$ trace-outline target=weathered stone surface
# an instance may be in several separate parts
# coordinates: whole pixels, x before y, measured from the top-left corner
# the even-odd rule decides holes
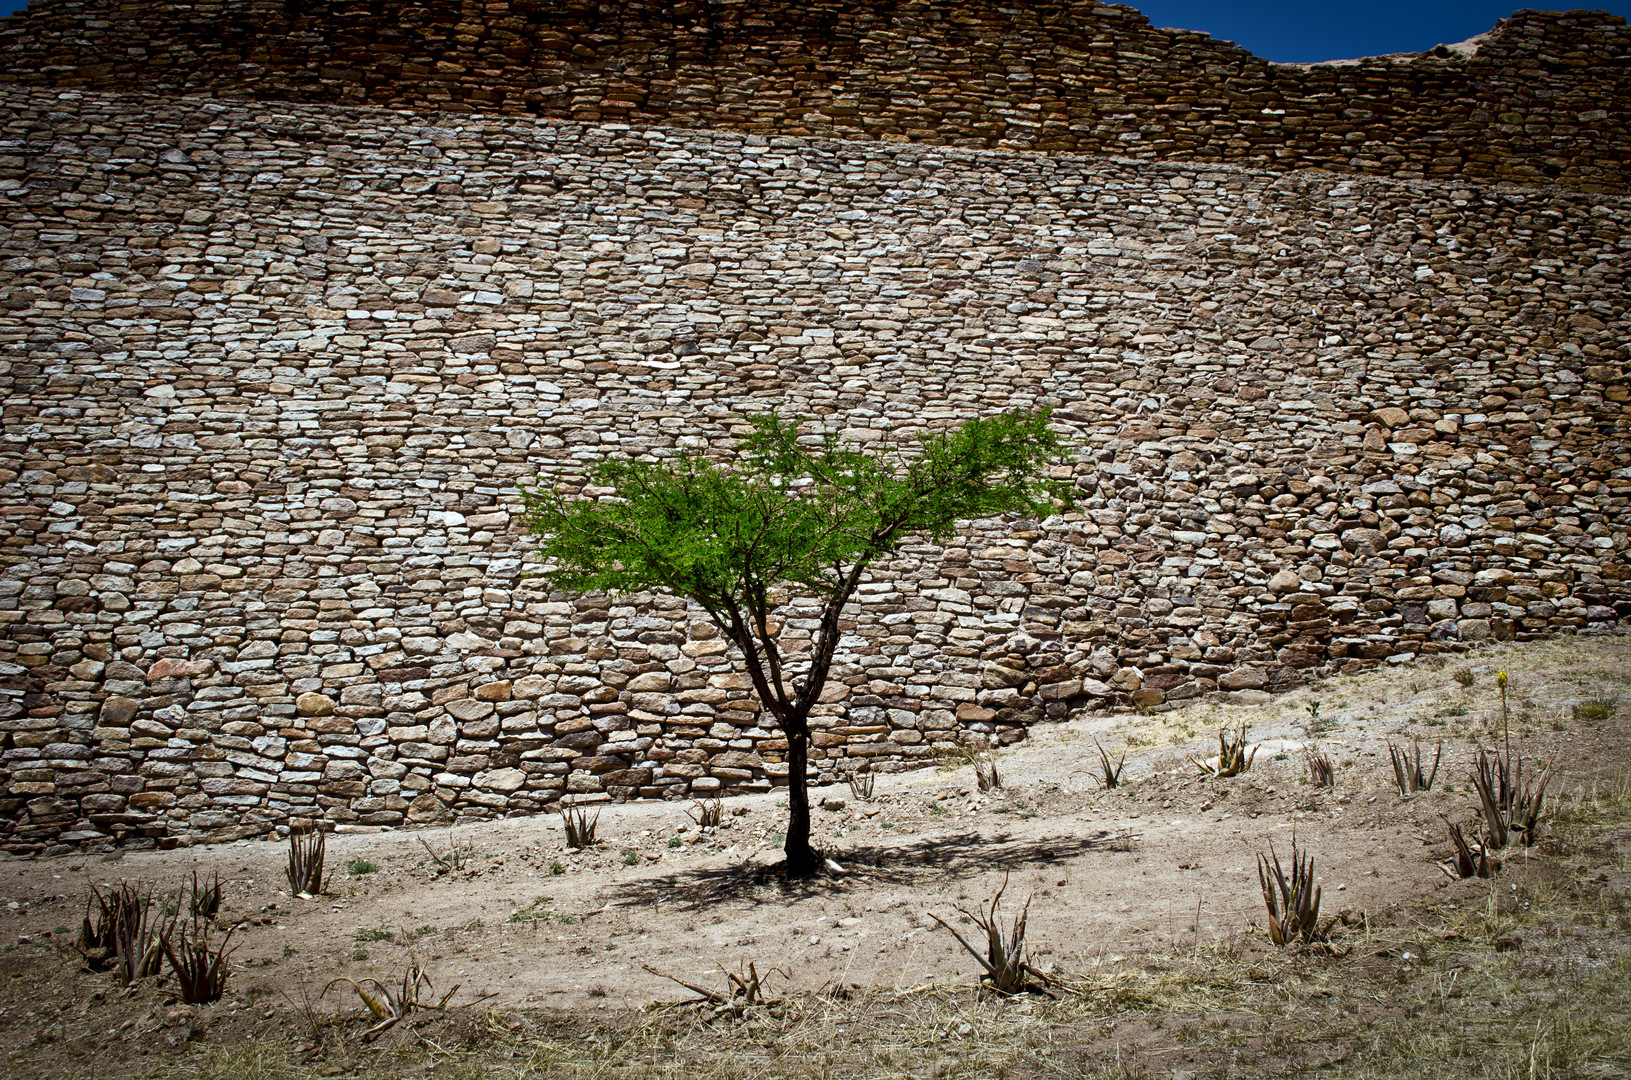
[[[119,696],[111,696],[103,701],[98,718],[100,724],[105,727],[128,726],[140,709],[140,703],[130,698]]]
[[[0,80],[68,88],[129,89],[406,107],[428,113],[517,113],[572,120],[1055,151],[1108,152],[1137,158],[1246,163],[1275,169],[1336,168],[1411,178],[1460,176],[1625,191],[1631,184],[1631,122],[1622,71],[1631,40],[1623,19],[1601,11],[1520,11],[1468,46],[1329,64],[1277,65],[1201,33],[1153,28],[1141,12],[1084,0],[963,0],[955,5],[773,0],[707,5],[683,18],[668,6],[629,2],[605,10],[572,4],[382,5],[344,8],[225,0],[198,18],[186,6],[89,0],[35,0],[26,12],[0,22]],[[466,191],[471,221],[494,222],[511,211],[513,191]],[[571,173],[541,168],[518,172],[520,191],[549,192],[574,182]],[[1274,327],[1264,325],[1243,339],[1253,351],[1276,355],[1289,347]],[[462,294],[450,282],[414,289],[419,302],[446,305]],[[471,529],[504,527],[505,515],[449,507]],[[321,184],[334,164],[326,160],[283,175],[289,182]],[[712,281],[720,264],[698,258],[677,268],[689,280]],[[469,326],[460,337],[467,354],[492,348],[482,326]],[[108,291],[97,282],[72,287],[71,301],[98,301]],[[1573,313],[1570,329],[1604,329],[1599,313]],[[354,499],[335,495],[326,509],[340,519],[355,512]],[[522,294],[528,282],[495,283],[494,302]]]
[[[0,731],[9,739],[0,847],[35,852],[57,835],[108,835],[111,791],[152,839],[219,838],[298,819],[373,824],[530,810],[569,790],[618,798],[761,787],[784,780],[786,747],[704,613],[664,596],[566,597],[523,575],[518,488],[538,476],[576,491],[607,454],[730,453],[743,413],[766,405],[863,444],[1003,408],[1049,406],[1070,450],[1054,473],[1075,495],[1045,519],[971,521],[944,545],[908,544],[861,586],[814,723],[813,772],[836,780],[862,758],[888,769],[931,757],[972,730],[1003,744],[1080,706],[1163,708],[1238,685],[1280,690],[1318,676],[1486,641],[1609,628],[1631,611],[1624,201],[1549,188],[1261,173],[1226,167],[504,118],[414,118],[380,110],[31,91],[0,89],[9,150],[0,153],[0,388]],[[794,603],[780,629],[790,656],[807,650],[814,609]]]
[[[188,678],[208,674],[214,667],[213,663],[207,660],[192,660],[164,659],[156,662],[147,669],[146,678],[150,682],[171,678]]]
[[[320,693],[312,692],[301,693],[296,699],[295,704],[296,714],[305,717],[325,717],[333,715],[336,709],[336,702],[331,698]]]
[[[474,696],[480,701],[504,702],[512,699],[512,682],[504,680],[481,685],[475,689]]]
[[[1042,685],[1039,690],[1039,695],[1044,701],[1063,700],[1080,695],[1083,687],[1082,680],[1078,679],[1064,681]]]
[[[1249,667],[1235,669],[1219,676],[1217,682],[1220,689],[1232,690],[1260,689],[1267,685],[1267,675],[1261,668]]]
[[[520,789],[527,782],[527,774],[519,768],[503,768],[475,774],[472,781],[480,788],[503,794],[510,794]]]
[[[1142,684],[1142,674],[1136,667],[1124,667],[1117,670],[1108,682],[1112,688],[1130,692],[1139,688]]]
[[[1409,411],[1395,406],[1389,406],[1375,410],[1373,414],[1374,419],[1388,428],[1397,428],[1405,426],[1410,420]]]
[[[1294,570],[1286,569],[1276,573],[1267,581],[1267,588],[1273,593],[1277,595],[1297,592],[1303,584]]]
[[[1025,671],[1000,664],[990,664],[985,666],[982,673],[982,685],[990,690],[1021,686],[1030,681],[1030,677]]]
[[[446,707],[449,714],[456,720],[467,723],[479,720],[492,715],[495,710],[495,706],[492,702],[475,699],[467,699],[448,703]]]

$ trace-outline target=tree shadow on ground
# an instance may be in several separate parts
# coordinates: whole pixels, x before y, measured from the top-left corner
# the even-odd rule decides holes
[[[1135,842],[1131,833],[1100,830],[1088,835],[1016,839],[1005,833],[989,837],[973,831],[913,839],[910,843],[859,845],[824,852],[843,867],[843,874],[828,871],[809,879],[788,879],[781,864],[743,863],[734,866],[686,870],[619,883],[607,890],[614,905],[673,904],[692,909],[732,900],[779,903],[830,894],[859,884],[909,885],[924,878],[938,882],[989,872],[1056,864],[1090,853],[1132,850]]]

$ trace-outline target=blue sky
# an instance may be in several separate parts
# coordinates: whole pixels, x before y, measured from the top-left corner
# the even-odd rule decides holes
[[[1420,52],[1442,43],[1455,43],[1490,30],[1498,20],[1525,6],[1558,11],[1578,7],[1609,11],[1623,17],[1631,16],[1631,3],[1626,0],[1599,0],[1554,8],[1544,2],[1504,3],[1475,0],[1373,0],[1362,2],[1323,0],[1147,0],[1134,4],[1157,26],[1195,29],[1234,42],[1267,59],[1282,62],[1311,62],[1399,52]]]
[[[1457,42],[1486,31],[1519,6],[1545,6],[1542,0],[1523,5],[1473,0],[1249,0],[1147,0],[1136,5],[1155,25],[1196,30],[1237,43],[1259,55],[1279,62],[1306,62],[1429,49],[1435,44]],[[1584,5],[1631,18],[1631,0],[1585,0]],[[13,0],[0,0],[0,11],[14,11],[26,6]]]

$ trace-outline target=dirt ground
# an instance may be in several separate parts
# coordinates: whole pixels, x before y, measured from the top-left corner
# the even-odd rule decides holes
[[[1256,706],[1203,704],[1156,715],[1087,716],[1044,727],[996,758],[1003,786],[981,794],[967,761],[878,777],[870,800],[838,787],[816,789],[818,842],[848,873],[790,886],[774,872],[786,802],[780,794],[725,799],[723,825],[701,830],[680,803],[604,805],[593,849],[570,851],[555,815],[416,831],[353,831],[328,837],[326,894],[292,898],[283,875],[287,846],[272,842],[0,863],[0,1060],[5,1076],[872,1076],[1123,1075],[1130,1076],[1385,1075],[1390,1060],[1433,1076],[1431,1042],[1451,1075],[1631,1076],[1631,1016],[1623,999],[1631,924],[1631,637],[1512,644],[1328,681]],[[171,893],[196,871],[224,882],[220,925],[233,927],[232,974],[220,1004],[180,1006],[168,975],[125,990],[109,974],[88,972],[73,949],[89,886],[139,881]],[[1548,815],[1535,848],[1508,850],[1494,880],[1451,881],[1445,821],[1472,821],[1471,758],[1500,737],[1497,670],[1508,671],[1510,732],[1531,767],[1552,766]],[[985,901],[1006,881],[1009,912],[1031,899],[1027,938],[1035,966],[1059,979],[1054,996],[1005,1001],[975,994],[975,961],[931,918]],[[1280,950],[1267,941],[1255,859],[1270,848],[1287,857],[1294,839],[1313,855],[1335,948]],[[437,997],[458,984],[447,1011],[418,1014],[371,1044],[360,1000],[337,977],[398,982],[414,960],[427,970]],[[714,990],[752,962],[776,1003],[738,1015],[659,1006],[692,996],[647,966]],[[1444,745],[1437,783],[1429,792],[1401,798],[1388,757],[1388,741]],[[1191,759],[1217,753],[1217,728],[1244,721],[1258,753],[1249,772],[1227,779],[1203,777]],[[1311,786],[1304,749],[1323,751],[1336,767],[1334,788]],[[1098,746],[1126,762],[1120,787],[1105,789]]]

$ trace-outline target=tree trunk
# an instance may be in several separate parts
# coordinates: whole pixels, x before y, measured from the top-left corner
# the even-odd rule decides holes
[[[808,877],[814,875],[819,865],[819,858],[810,843],[810,813],[807,786],[808,730],[787,731],[789,775],[788,799],[789,816],[784,848],[786,859],[786,871],[789,877]]]

